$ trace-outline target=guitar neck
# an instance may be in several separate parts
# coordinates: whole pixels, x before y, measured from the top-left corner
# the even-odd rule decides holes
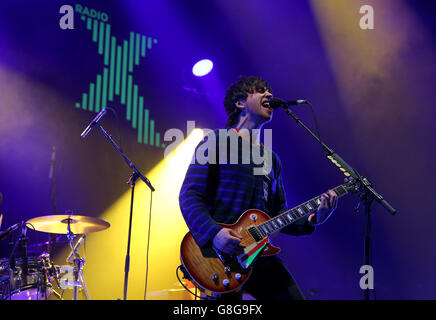
[[[321,203],[321,195],[320,195],[302,204],[284,212],[257,226],[257,228],[261,235],[265,237],[280,230],[285,227],[303,218],[308,216],[313,213],[317,210]],[[344,184],[332,189],[337,194],[339,198],[348,193],[348,191],[345,184]]]

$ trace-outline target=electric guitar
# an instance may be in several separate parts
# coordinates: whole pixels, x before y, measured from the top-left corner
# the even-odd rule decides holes
[[[230,256],[216,249],[212,245],[200,248],[190,232],[185,235],[181,243],[180,254],[182,264],[186,272],[185,277],[192,281],[202,292],[214,296],[239,290],[249,277],[252,271],[252,263],[259,257],[277,255],[281,249],[270,244],[269,236],[287,226],[315,212],[321,202],[321,195],[271,218],[263,211],[256,209],[250,209],[244,212],[234,224],[219,224],[220,226],[231,229],[242,236],[241,244],[244,248],[244,252],[236,256]],[[333,189],[339,197],[349,193],[354,193],[358,191],[358,184],[350,178],[347,182]]]

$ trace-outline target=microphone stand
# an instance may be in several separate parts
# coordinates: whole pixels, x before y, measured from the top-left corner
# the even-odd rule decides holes
[[[51,175],[52,181],[52,192],[51,199],[53,202],[53,215],[57,215],[56,193],[56,170],[55,155],[56,149],[55,145],[53,145],[52,152],[52,157],[50,163],[49,179]],[[52,255],[56,245],[56,234],[52,234],[50,233],[48,237],[49,242],[48,240],[47,248],[49,255]]]
[[[129,225],[127,246],[127,250],[125,264],[125,275],[124,279],[123,300],[127,300],[128,277],[130,266],[130,253],[131,235],[132,225],[133,207],[134,191],[137,179],[140,178],[144,181],[149,188],[154,192],[155,190],[148,179],[139,172],[134,163],[129,160],[125,155],[121,149],[115,142],[112,137],[99,123],[94,123],[98,128],[109,141],[117,150],[121,155],[127,164],[133,171],[132,175],[127,183],[131,186],[131,195],[130,212]]]
[[[322,147],[326,153],[326,157],[336,165],[344,174],[348,178],[350,177],[359,183],[359,190],[360,194],[359,196],[365,208],[365,217],[366,223],[364,241],[364,264],[370,266],[370,249],[371,237],[370,239],[371,223],[370,214],[372,201],[375,200],[392,215],[396,214],[397,210],[392,207],[382,196],[373,189],[372,184],[368,179],[362,176],[353,168],[342,159],[339,155],[326,145],[287,107],[283,107],[288,116],[292,118],[310,134]],[[369,288],[365,289],[364,299],[369,301]]]

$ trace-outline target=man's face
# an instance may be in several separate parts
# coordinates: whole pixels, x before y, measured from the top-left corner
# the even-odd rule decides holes
[[[273,95],[266,89],[256,89],[253,93],[249,93],[246,99],[239,102],[237,105],[239,108],[243,108],[248,114],[250,118],[257,122],[266,123],[264,122],[269,122],[272,118],[273,109],[269,107],[269,101]]]

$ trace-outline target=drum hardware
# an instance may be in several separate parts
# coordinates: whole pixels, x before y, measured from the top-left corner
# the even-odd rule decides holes
[[[82,235],[77,242],[76,246],[73,245],[75,236],[71,231],[70,224],[72,220],[68,219],[68,232],[67,237],[70,241],[70,247],[72,251],[67,259],[69,263],[74,256],[73,263],[74,266],[73,271],[74,277],[72,283],[68,278],[66,284],[73,287],[73,300],[77,300],[78,288],[82,286],[86,294],[88,300],[90,300],[89,292],[88,292],[83,274],[83,267],[85,264],[85,259],[81,258],[77,251],[82,242],[86,235]]]
[[[60,300],[63,300],[62,296],[57,292],[53,288],[52,284],[51,283],[54,279],[58,287],[60,287],[59,278],[59,267],[54,265],[50,258],[50,254],[46,252],[42,252],[38,257],[39,262],[40,261],[43,272],[44,270],[43,275],[48,278],[47,279],[44,283],[48,283],[51,288],[52,293],[57,296]]]
[[[4,259],[0,260],[0,299],[7,300],[45,300],[53,293],[57,294],[53,289],[51,282],[55,276],[54,271],[44,267],[45,261],[39,257],[27,257],[27,275],[24,271],[25,267],[25,263],[23,258],[17,258],[15,262],[15,266],[13,270],[9,265],[8,259]]]
[[[63,275],[60,279],[59,282],[59,287],[63,289],[63,290],[70,289],[74,289],[74,287],[82,287],[82,283],[79,281],[75,281],[74,278],[75,267],[67,265],[62,265],[64,266],[60,266],[59,273]]]
[[[27,222],[22,222],[10,227],[7,231],[10,239],[11,251],[9,258],[0,260],[0,299],[17,300],[34,300],[47,299],[50,294],[54,292],[52,288],[51,281],[56,275],[54,266],[51,264],[49,255],[45,253],[38,257],[28,256],[27,235]],[[14,243],[12,235],[12,231],[16,229],[21,226],[21,233],[18,239]],[[22,251],[22,256],[16,253]]]
[[[10,300],[12,297],[12,289],[16,290],[15,289],[19,290],[27,285],[29,281],[28,275],[29,273],[28,263],[27,248],[27,224],[23,221],[10,227],[6,232],[8,232],[10,241],[9,243],[12,249],[6,266],[4,269],[9,273],[8,294]],[[19,272],[16,279],[15,272],[17,263],[16,258],[16,252],[19,247],[21,248],[24,254],[24,257],[19,265]],[[21,225],[21,235],[14,243],[12,235],[12,231],[19,228]],[[16,288],[16,283],[20,284],[20,288]]]
[[[0,300],[34,300],[47,299],[52,294],[62,300],[62,296],[54,289],[52,283],[56,281],[57,286],[62,289],[73,289],[73,300],[77,300],[78,288],[84,290],[88,299],[90,299],[83,274],[83,269],[86,263],[84,258],[79,255],[78,250],[85,239],[87,233],[101,231],[110,227],[109,223],[102,219],[69,214],[70,215],[59,215],[45,216],[31,219],[26,222],[22,222],[8,228],[0,233],[1,238],[8,236],[11,250],[9,258],[0,259]],[[71,251],[66,260],[70,265],[60,266],[54,265],[50,258],[51,245],[60,239],[55,234],[62,234],[66,235]],[[27,225],[31,226],[33,230],[50,233],[50,241],[28,246]],[[21,234],[15,242],[12,232],[21,228]],[[27,255],[39,253],[46,244],[49,252],[43,251],[39,256]],[[80,234],[79,238],[74,246],[75,239]]]
[[[27,222],[32,224],[36,231],[59,234],[66,234],[71,251],[66,260],[71,266],[67,265],[58,267],[56,273],[57,277],[55,277],[59,287],[63,289],[73,289],[73,300],[77,300],[78,289],[82,288],[85,292],[88,300],[90,300],[89,294],[83,274],[83,268],[86,264],[85,259],[79,255],[78,250],[85,239],[87,233],[101,231],[110,227],[110,224],[104,220],[98,218],[70,214],[66,215],[58,215],[44,216],[31,219]],[[81,235],[75,245],[73,244],[77,235]],[[60,273],[64,275],[59,279]]]
[[[32,254],[36,255],[41,253],[41,252],[49,254],[51,256],[54,250],[56,244],[65,244],[69,241],[62,239],[62,235],[59,236],[55,237],[45,242],[29,245],[28,246],[28,254]],[[49,235],[50,237],[53,235]]]

